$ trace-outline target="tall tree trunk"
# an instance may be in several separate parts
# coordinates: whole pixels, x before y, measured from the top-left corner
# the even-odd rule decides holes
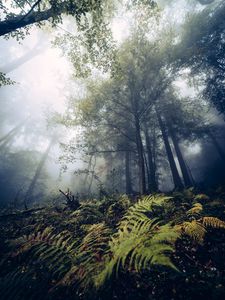
[[[125,174],[126,190],[126,194],[128,194],[128,195],[132,193],[132,186],[131,179],[130,162],[130,153],[129,151],[125,151]]]
[[[97,161],[96,156],[94,156],[94,161],[91,173],[90,184],[89,182],[88,193],[89,198],[90,197],[92,185],[93,183],[95,173],[95,169]]]
[[[44,165],[48,157],[50,150],[53,145],[55,141],[55,137],[53,137],[48,146],[46,150],[43,154],[41,159],[36,170],[33,178],[25,195],[24,202],[26,206],[32,197],[37,181],[39,178],[42,171]]]
[[[141,194],[145,194],[146,192],[146,181],[145,170],[144,151],[141,135],[141,130],[139,120],[137,116],[135,118],[136,140],[137,150],[138,155],[138,159],[139,175],[139,191]]]
[[[208,130],[207,133],[211,140],[214,146],[217,151],[218,154],[223,162],[225,163],[225,153],[224,151],[211,131],[212,130]]]
[[[189,187],[192,186],[192,182],[190,177],[189,174],[186,164],[181,151],[180,148],[176,135],[173,128],[171,124],[167,124],[169,129],[169,131],[174,147],[180,167],[182,174],[184,182],[185,187]]]
[[[86,186],[87,186],[88,178],[90,174],[91,170],[92,160],[94,156],[92,155],[90,155],[88,164],[87,169],[87,171],[84,178],[83,185]]]
[[[160,114],[156,108],[156,112],[158,120],[158,121],[162,135],[166,151],[169,163],[175,188],[181,189],[183,188],[183,184],[179,175],[177,168],[172,151],[169,141],[167,132],[163,121]]]
[[[148,184],[149,192],[153,192],[157,190],[156,172],[155,166],[154,164],[153,157],[152,148],[148,131],[146,124],[145,125],[145,131],[144,129],[145,136],[147,153],[148,163]]]

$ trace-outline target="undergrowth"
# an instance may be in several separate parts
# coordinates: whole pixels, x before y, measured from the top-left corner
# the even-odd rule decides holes
[[[177,192],[170,195],[158,194],[143,196],[136,200],[130,199],[125,195],[106,198],[100,201],[86,201],[75,211],[58,207],[52,207],[0,216],[0,239],[1,243],[0,276],[0,290],[2,299],[16,299],[20,300],[33,299],[192,299],[198,297],[206,299],[222,299],[225,295],[225,221],[224,214],[225,208],[224,193],[219,191],[212,196],[201,193],[196,194],[191,188],[182,192]]]

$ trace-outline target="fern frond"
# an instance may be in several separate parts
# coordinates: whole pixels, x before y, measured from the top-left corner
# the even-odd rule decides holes
[[[205,227],[220,228],[225,228],[225,222],[215,217],[203,217],[202,220],[202,222]]]
[[[98,206],[89,204],[84,204],[80,206],[80,208],[72,213],[71,212],[71,217],[79,224],[94,224],[100,222],[104,219],[104,215],[98,210]]]
[[[190,216],[196,216],[200,215],[203,210],[203,207],[201,203],[196,203],[192,205],[194,206],[193,207],[187,211],[187,215]]]
[[[159,194],[161,195],[152,195],[146,196],[140,199],[139,199],[137,203],[130,207],[127,213],[122,219],[121,225],[123,228],[126,224],[132,227],[134,223],[136,227],[137,226],[139,225],[143,222],[145,222],[149,220],[149,219],[146,214],[147,213],[153,212],[154,207],[158,206],[159,207],[166,203],[169,200],[173,198],[171,197],[166,196]]]
[[[204,201],[205,200],[206,201],[210,199],[209,196],[208,196],[205,194],[197,194],[194,198],[195,201],[199,201],[203,200]]]
[[[84,288],[91,287],[94,283],[95,276],[101,271],[104,265],[105,260],[104,256],[108,249],[108,244],[110,237],[111,233],[111,229],[110,229],[103,223],[98,223],[100,224],[95,224],[90,227],[86,236],[85,236],[78,249],[77,265],[72,268],[70,272],[68,272],[62,280],[62,284],[69,285],[75,281],[79,282],[80,287]]]
[[[26,257],[24,262],[28,265],[32,266],[32,262],[37,260],[41,263],[44,264],[48,271],[52,275],[55,280],[58,280],[68,272],[74,263],[76,258],[77,248],[79,241],[80,240],[73,237],[72,233],[65,230],[58,233],[54,233],[54,229],[52,227],[48,227],[42,232],[38,232],[27,237],[27,241],[21,245],[21,247],[12,255],[17,256]],[[29,252],[29,255],[24,255]]]
[[[174,251],[175,245],[174,247],[175,242],[180,235],[168,224],[160,226],[160,222],[155,219],[150,219],[147,215],[147,213],[152,211],[154,205],[161,205],[168,200],[172,198],[161,195],[155,195],[153,196],[148,196],[141,199],[135,205],[130,208],[118,226],[118,231],[112,237],[109,243],[109,247],[110,247],[108,259],[104,269],[102,271],[96,278],[95,282],[97,286],[101,286],[113,273],[118,274],[120,267],[134,270],[138,272],[154,264],[159,264],[174,268],[175,267],[168,257],[169,254]]]
[[[176,228],[180,228],[185,234],[189,236],[194,240],[199,243],[202,243],[204,239],[205,233],[206,235],[206,230],[204,226],[199,222],[195,220],[194,220],[190,222],[186,222],[182,223],[179,227]]]

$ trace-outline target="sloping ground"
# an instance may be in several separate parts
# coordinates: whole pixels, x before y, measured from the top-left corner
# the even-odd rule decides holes
[[[126,196],[113,196],[100,201],[83,202],[77,210],[72,211],[65,207],[54,207],[37,209],[0,216],[0,283],[1,299],[28,299],[131,299],[225,299],[225,196],[224,189],[222,188],[207,194],[196,193],[191,189],[169,195],[156,194],[142,197],[133,201]]]

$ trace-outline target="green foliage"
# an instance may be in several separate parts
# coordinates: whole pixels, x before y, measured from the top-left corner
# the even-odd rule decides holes
[[[204,212],[204,207],[201,203],[197,202],[198,203],[193,203],[192,207],[185,212],[183,218],[185,221],[175,226],[176,229],[183,234],[187,235],[191,238],[196,242],[202,244],[204,240],[207,230],[208,227],[215,228],[225,228],[225,222],[215,217],[209,216],[200,217]],[[193,201],[200,200],[208,200],[209,198],[207,195],[203,194],[197,194],[197,195],[193,197]]]
[[[100,222],[104,217],[102,213],[98,210],[98,206],[94,205],[90,203],[85,203],[87,204],[82,204],[80,208],[71,214],[71,216],[74,220],[76,223],[83,224],[92,224]]]
[[[96,300],[108,284],[117,286],[121,284],[126,288],[130,288],[128,282],[132,277],[136,285],[140,285],[143,280],[148,281],[148,288],[163,276],[171,276],[179,282],[182,270],[186,261],[200,244],[202,250],[207,244],[211,252],[213,248],[209,242],[204,243],[205,239],[213,238],[216,230],[221,233],[225,227],[225,222],[215,216],[210,216],[211,206],[207,202],[203,204],[196,202],[196,196],[194,191],[184,191],[182,199],[182,192],[174,198],[163,194],[156,194],[142,197],[131,206],[131,200],[126,196],[113,195],[100,201],[95,200],[83,202],[77,211],[73,212],[59,208],[47,208],[43,210],[17,213],[10,216],[0,217],[0,226],[3,251],[0,263],[0,284],[1,294],[4,299],[38,299],[58,299],[67,295],[76,299],[80,295],[86,299],[92,298]],[[196,261],[198,256],[194,256],[191,260]],[[115,289],[113,293],[119,294],[119,290]],[[103,299],[109,297],[104,294]],[[177,259],[183,255],[183,259]],[[171,270],[181,271],[175,272]]]
[[[2,266],[7,265],[8,269],[11,264],[14,264],[14,268],[10,267],[12,271],[6,275],[0,285],[1,289],[1,294],[4,299],[22,299],[19,297],[28,297],[31,291],[33,295],[32,299],[40,297],[45,291],[40,289],[39,284],[39,280],[41,280],[40,284],[43,284],[42,280],[50,280],[55,283],[63,277],[71,268],[74,263],[75,259],[77,239],[73,238],[71,233],[67,231],[63,231],[59,233],[55,233],[53,227],[46,227],[43,232],[38,232],[25,237],[23,242],[15,252],[14,250],[8,258],[9,266],[6,260],[2,262]],[[19,294],[15,293],[17,289],[19,289]],[[15,270],[15,265],[19,263],[17,268]],[[28,290],[26,290],[26,286],[29,286]]]
[[[90,227],[87,232],[78,249],[78,253],[77,259],[78,261],[76,269],[76,277],[79,282],[79,285],[84,288],[92,287],[94,283],[96,277],[107,262],[105,260],[105,253],[109,249],[108,243],[112,230],[103,223],[98,223],[100,224],[95,224]]]
[[[138,201],[138,203],[128,209],[127,214],[122,219],[118,227],[118,231],[113,235],[109,243],[110,249],[110,258],[106,265],[104,270],[98,275],[96,282],[97,286],[102,285],[106,279],[113,275],[114,270],[118,274],[120,267],[132,269],[139,272],[152,264],[159,264],[175,268],[174,264],[169,260],[168,254],[174,251],[174,244],[179,235],[176,232],[169,224],[162,225],[154,219],[150,219],[146,214],[152,211],[155,205],[159,206],[170,198],[161,195],[151,196],[144,197]]]
[[[6,76],[4,73],[0,72],[0,87],[7,85],[14,85],[15,83],[16,82],[7,77]]]

